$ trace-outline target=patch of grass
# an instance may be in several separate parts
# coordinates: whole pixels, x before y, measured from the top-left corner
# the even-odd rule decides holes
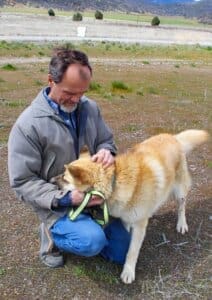
[[[123,128],[125,132],[130,132],[131,133],[135,132],[139,130],[139,126],[136,124],[131,123],[127,125]]]
[[[112,81],[111,86],[112,84],[112,89],[115,90],[123,90],[128,92],[132,90],[131,89],[128,85],[121,81]]]
[[[105,50],[108,51],[111,49],[111,45],[110,44],[106,44],[105,46]]]
[[[89,91],[99,91],[101,89],[101,85],[98,83],[94,81],[93,80],[90,84],[89,89]]]
[[[4,83],[6,81],[4,79],[0,77],[0,83]]]
[[[35,85],[39,86],[43,86],[45,84],[40,80],[35,80]]]
[[[79,48],[86,53],[90,57],[104,57],[107,52],[108,58],[135,58],[143,60],[143,64],[148,64],[148,58],[153,58],[180,59],[184,59],[193,61],[197,60],[204,62],[211,62],[211,52],[210,47],[205,47],[198,45],[172,45],[168,46],[164,45],[153,45],[155,46],[148,45],[132,44],[130,45],[122,44],[119,42],[108,42],[104,41],[100,42],[95,42],[87,41],[71,43],[62,43],[60,44],[51,42],[42,44],[33,43],[17,42],[12,42],[0,41],[0,56],[24,57],[41,56],[46,56],[50,57],[54,47],[62,46],[66,46],[71,49]]]
[[[78,277],[86,276],[86,270],[85,266],[81,265],[77,265],[79,266],[74,266],[72,269],[74,275]]]
[[[6,270],[4,268],[0,267],[0,276],[4,276],[6,274]]]
[[[7,144],[8,140],[8,137],[0,137],[0,145],[4,145]]]
[[[140,96],[144,96],[144,94],[143,87],[139,88],[136,92],[136,94]]]
[[[0,101],[0,105],[12,107],[16,108],[17,107],[23,107],[27,105],[26,102],[20,99],[20,100],[5,101],[1,102]]]
[[[174,67],[176,68],[180,68],[180,65],[179,64],[175,64]]]
[[[206,167],[212,168],[212,161],[210,160],[206,160],[205,163]]]
[[[103,98],[108,100],[112,100],[113,96],[113,94],[111,93],[106,92],[105,94],[104,92]]]
[[[104,264],[101,265],[96,263],[90,269],[86,264],[82,264],[74,266],[73,265],[72,271],[75,276],[79,278],[87,277],[92,278],[92,279],[101,281],[106,282],[111,284],[118,283],[118,280],[116,276],[111,272],[110,272]]]
[[[190,67],[196,67],[196,64],[194,63],[189,64],[192,66]]]
[[[45,53],[42,51],[38,51],[38,55],[41,56],[45,56]]]
[[[142,63],[147,65],[151,63],[148,61],[142,61]]]
[[[152,86],[150,86],[146,88],[147,93],[157,95],[159,95],[159,91],[154,87]]]
[[[11,71],[16,71],[17,69],[18,68],[13,65],[9,63],[10,64],[6,64],[2,66],[3,71],[4,70]]]

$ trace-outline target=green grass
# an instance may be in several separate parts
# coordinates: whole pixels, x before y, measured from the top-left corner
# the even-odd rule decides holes
[[[93,280],[97,280],[112,284],[118,283],[118,279],[117,278],[109,269],[108,265],[102,264],[103,265],[95,263],[90,269],[86,263],[84,265],[83,263],[72,267],[72,272],[76,277],[80,278],[89,277],[87,278],[92,278]]]
[[[122,90],[127,92],[131,91],[131,88],[125,83],[121,81],[112,81],[111,86],[112,84],[112,89],[115,90]]]
[[[15,42],[0,41],[0,57],[9,57],[7,56],[16,57],[35,57],[33,56],[41,57],[45,56],[50,57],[52,53],[53,47],[64,46],[70,45],[68,46],[72,49],[79,49],[87,53],[89,57],[94,57],[96,58],[101,57],[105,58],[106,53],[108,58],[118,58],[137,59],[141,59],[142,63],[146,65],[150,63],[151,58],[166,59],[194,60],[197,61],[206,62],[206,63],[211,61],[211,51],[212,47],[205,47],[198,45],[189,46],[181,45],[172,45],[168,46],[156,45],[152,46],[148,45],[141,45],[137,43],[129,45],[123,44],[119,42],[94,42],[88,41],[72,43],[49,43],[39,44],[35,43]]]
[[[147,93],[151,94],[158,95],[159,93],[158,89],[152,86],[150,86],[146,88]]]
[[[35,85],[40,86],[44,86],[44,83],[40,80],[35,80],[34,83],[35,81]]]
[[[11,64],[6,64],[2,66],[2,69],[8,71],[16,71],[17,69],[18,68]]]
[[[151,63],[148,61],[142,61],[142,63],[147,65]]]
[[[21,99],[17,100],[6,101],[0,102],[0,105],[4,106],[15,107],[13,108],[20,107],[25,107],[27,105],[25,101]]]
[[[139,130],[139,126],[136,124],[130,124],[132,123],[128,124],[127,126],[124,126],[123,130],[126,132],[132,133],[135,132]]]
[[[96,92],[100,91],[101,87],[102,86],[98,83],[94,81],[93,80],[90,84],[89,89],[89,91],[98,91]]]

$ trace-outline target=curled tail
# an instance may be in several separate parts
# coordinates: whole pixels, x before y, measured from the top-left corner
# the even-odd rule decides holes
[[[181,145],[185,153],[189,153],[191,150],[205,142],[209,139],[209,135],[207,131],[201,130],[189,129],[191,130],[186,130],[174,136]]]

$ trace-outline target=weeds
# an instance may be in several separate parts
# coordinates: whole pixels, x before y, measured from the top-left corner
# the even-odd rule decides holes
[[[89,89],[89,91],[99,91],[101,89],[101,85],[98,83],[94,81],[93,80],[90,84]]]
[[[159,91],[154,87],[150,86],[146,88],[147,92],[147,93],[157,95],[159,94]]]
[[[14,107],[22,107],[26,106],[26,102],[22,100],[15,100],[11,101],[4,101],[0,102],[0,105],[12,107],[16,108]]]
[[[16,71],[17,69],[18,68],[11,64],[7,64],[3,66],[2,67],[3,70],[12,71]]]
[[[129,124],[123,128],[124,130],[124,131],[132,133],[138,131],[139,130],[139,126],[136,124]]]
[[[128,85],[121,81],[114,81],[110,84],[112,84],[112,89],[115,90],[123,90],[128,92],[132,90],[131,89]]]
[[[43,86],[45,84],[40,80],[35,80],[35,85],[39,86]]]
[[[142,63],[147,65],[151,63],[148,61],[142,61]]]

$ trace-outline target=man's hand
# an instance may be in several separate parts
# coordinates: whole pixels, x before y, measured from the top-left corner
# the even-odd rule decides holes
[[[99,150],[96,154],[91,157],[93,158],[91,158],[93,162],[102,163],[102,164],[105,169],[114,163],[115,159],[114,157],[109,150],[105,149],[100,149],[102,150]]]
[[[73,190],[71,193],[72,203],[73,206],[79,206],[82,202],[84,198],[85,194],[84,193],[77,190]],[[102,198],[97,196],[93,195],[90,200],[87,206],[88,207],[99,205],[100,205],[105,201]]]

